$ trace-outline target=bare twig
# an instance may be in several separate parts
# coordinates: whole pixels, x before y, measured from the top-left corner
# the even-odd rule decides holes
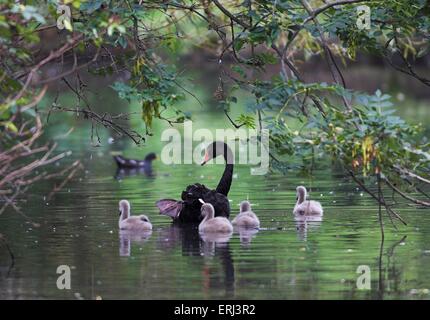
[[[385,208],[388,211],[400,221],[405,225],[407,225],[407,223],[405,222],[401,216],[391,209],[389,204],[388,204],[377,196],[364,185],[355,175],[351,170],[348,170],[348,172],[355,182],[367,193],[379,203],[377,204],[382,204]]]
[[[419,181],[428,184],[430,184],[430,180],[423,177],[415,173],[414,173],[407,169],[399,166],[397,165],[395,165],[394,168],[396,170],[400,173],[404,175],[407,175],[413,178],[418,180]]]
[[[82,109],[74,108],[76,109],[57,106],[53,106],[52,110],[62,111],[75,113],[79,115],[81,113],[83,114],[84,118],[93,120],[97,123],[102,125],[105,127],[111,128],[120,135],[124,135],[129,137],[131,139],[137,144],[139,144],[143,141],[145,141],[145,137],[137,132],[133,130],[128,129],[117,123],[114,119],[121,119],[120,116],[124,116],[124,114],[111,116],[113,115],[105,114],[101,115],[91,110]]]
[[[62,175],[68,171],[71,171],[68,175],[59,185],[54,187],[54,188],[50,193],[47,198],[48,201],[59,191],[72,179],[78,170],[83,169],[83,167],[80,161],[78,160],[77,160],[69,167],[65,169],[61,172],[57,174],[53,174],[46,177],[46,179],[50,179],[57,176]]]
[[[416,204],[421,205],[426,207],[430,207],[430,202],[425,201],[417,199],[414,198],[410,196],[403,192],[392,183],[389,179],[385,178],[384,179],[384,180],[391,189],[405,199],[406,199]]]

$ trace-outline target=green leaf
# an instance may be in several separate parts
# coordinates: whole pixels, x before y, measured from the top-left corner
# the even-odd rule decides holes
[[[127,41],[126,37],[121,35],[121,36],[118,37],[117,41],[120,46],[124,49],[126,49],[128,44]]]
[[[104,1],[102,0],[87,0],[89,1],[82,2],[80,5],[80,10],[90,14],[91,13],[92,13],[100,8]]]
[[[73,28],[71,23],[69,19],[64,19],[63,24],[64,22],[64,26],[68,31],[72,32],[73,30]]]

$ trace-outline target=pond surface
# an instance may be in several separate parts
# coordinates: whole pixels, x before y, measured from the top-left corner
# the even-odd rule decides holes
[[[163,145],[156,134],[145,148],[137,148],[125,139],[106,143],[109,132],[102,132],[104,144],[97,148],[90,146],[88,124],[77,124],[73,117],[53,117],[46,133],[59,143],[58,151],[72,150],[73,154],[59,164],[59,169],[79,158],[86,168],[51,199],[47,198],[55,183],[59,184],[62,180],[41,183],[32,189],[27,198],[19,201],[22,215],[9,208],[0,218],[0,231],[7,239],[16,259],[13,266],[6,250],[0,249],[0,299],[7,299],[173,299],[382,299],[430,299],[430,216],[428,211],[404,205],[399,211],[408,224],[395,231],[386,218],[386,237],[382,245],[375,203],[348,179],[330,169],[317,170],[313,178],[303,177],[294,172],[289,175],[270,174],[265,176],[250,176],[250,166],[237,165],[230,194],[232,217],[237,214],[240,201],[249,198],[255,211],[260,218],[262,229],[253,234],[236,233],[229,239],[201,239],[196,227],[179,227],[171,224],[169,218],[159,215],[154,203],[161,198],[179,198],[182,191],[189,183],[200,182],[210,187],[215,187],[223,171],[223,165],[202,166],[194,165],[167,166],[159,161],[154,162],[153,175],[118,175],[111,155],[111,151],[122,151],[125,156],[142,157],[150,151],[160,152]],[[154,228],[151,234],[137,235],[120,234],[118,230],[118,201],[123,198],[130,200],[134,214],[146,213],[152,221]],[[322,201],[324,216],[322,221],[296,221],[292,215],[296,186],[302,184],[308,187],[311,199]],[[57,277],[56,270],[59,265],[68,265],[71,269],[71,290],[59,290],[56,285]],[[363,265],[370,267],[371,290],[357,289],[357,268]],[[202,127],[214,118],[221,119],[210,125],[226,127],[223,117],[202,112],[200,118]],[[62,136],[71,126],[79,126],[66,137]]]

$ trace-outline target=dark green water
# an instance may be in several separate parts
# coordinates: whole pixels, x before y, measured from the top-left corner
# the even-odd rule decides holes
[[[72,155],[59,163],[60,167],[80,158],[86,168],[51,199],[47,199],[55,181],[41,183],[32,189],[27,198],[21,200],[18,204],[26,218],[10,208],[0,216],[0,232],[6,237],[15,256],[15,264],[11,267],[9,255],[2,246],[0,253],[0,299],[7,299],[81,299],[114,299],[211,299],[216,298],[239,299],[396,299],[430,299],[430,212],[405,206],[399,210],[409,225],[395,231],[386,220],[386,237],[382,247],[375,203],[358,189],[349,179],[328,169],[317,171],[312,179],[303,177],[293,172],[289,175],[251,176],[249,166],[237,165],[230,195],[232,216],[237,215],[239,202],[249,197],[260,220],[263,228],[254,234],[234,234],[220,243],[201,238],[195,228],[181,228],[173,226],[167,217],[159,215],[154,203],[161,198],[179,198],[181,192],[189,183],[200,182],[215,188],[223,169],[220,165],[201,167],[197,165],[168,166],[158,161],[154,163],[154,176],[136,175],[115,179],[116,167],[111,157],[111,151],[121,151],[128,156],[142,157],[149,151],[160,152],[163,145],[157,135],[164,126],[160,124],[153,129],[156,133],[146,147],[137,148],[125,139],[117,140],[112,144],[107,144],[108,132],[101,130],[103,146],[91,147],[88,123],[78,122],[72,117],[54,116],[46,130],[47,135],[59,143],[58,151],[72,150]],[[155,227],[151,234],[139,235],[121,235],[118,231],[118,201],[124,198],[130,200],[134,214],[146,213]],[[295,187],[300,184],[307,185],[312,199],[321,201],[325,212],[322,221],[299,222],[294,219],[292,212],[295,201]],[[228,125],[221,116],[196,110],[200,127],[223,128]],[[56,270],[59,265],[71,266],[71,290],[59,290],[56,285],[57,277]],[[365,264],[371,269],[371,290],[357,290],[357,267]],[[68,137],[59,137],[74,125],[74,130]],[[132,123],[140,123],[137,115]],[[41,225],[36,228],[29,220]]]

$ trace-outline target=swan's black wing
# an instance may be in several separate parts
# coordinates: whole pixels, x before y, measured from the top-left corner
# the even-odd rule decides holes
[[[214,207],[216,216],[221,216],[228,217],[230,212],[230,207],[229,202],[226,196],[220,193],[215,190],[211,190],[204,185],[197,183],[196,184],[188,186],[182,194],[182,199],[186,207],[184,211],[186,211],[193,215],[196,215],[200,218],[196,221],[200,221],[201,219],[200,215],[201,203],[198,199],[202,199],[204,202],[211,203]]]
[[[201,207],[202,203],[198,200],[201,199],[205,202],[210,203],[214,206],[216,216],[221,216],[228,217],[230,212],[230,206],[227,197],[220,193],[216,192],[216,190],[211,190],[202,184],[197,183],[189,186],[181,194],[182,201],[178,201],[171,199],[158,200],[157,204],[161,214],[167,215],[180,222],[192,222],[197,223],[202,220],[201,213]]]
[[[201,221],[202,219],[200,210],[202,205],[199,199],[204,199],[205,194],[210,191],[207,187],[199,183],[195,183],[195,184],[187,186],[187,188],[182,192],[181,197],[183,203],[183,207],[181,213],[177,219],[181,222],[194,222],[196,223]]]
[[[172,199],[164,199],[157,201],[156,204],[159,209],[161,214],[168,216],[174,219],[177,219],[181,212],[183,208],[183,202]]]

